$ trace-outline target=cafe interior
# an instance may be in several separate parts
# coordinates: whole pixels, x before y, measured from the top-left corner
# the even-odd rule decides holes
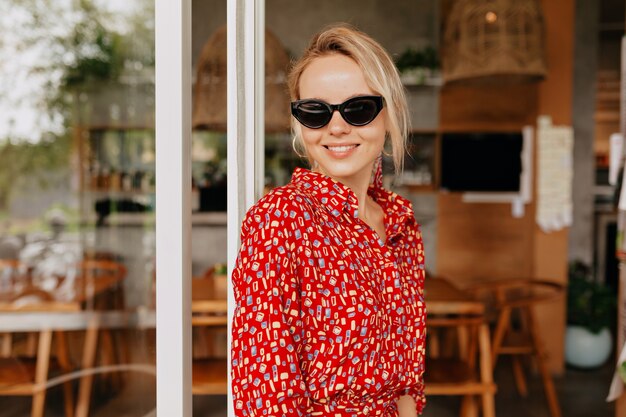
[[[625,96],[621,87],[626,5],[623,0],[372,0],[314,1],[265,0],[265,89],[264,192],[287,183],[295,167],[308,165],[293,151],[285,77],[291,61],[301,54],[312,34],[329,23],[349,22],[377,39],[395,59],[409,101],[411,128],[404,171],[394,176],[392,160],[384,160],[384,185],[411,200],[425,245],[427,325],[426,416],[586,417],[626,416],[623,303],[620,257],[626,218],[626,197],[621,198]],[[14,2],[0,14],[0,79],[0,281],[0,417],[156,416],[156,267],[155,68],[153,0],[83,2]],[[191,221],[193,416],[227,416],[227,357],[228,289],[227,229],[226,0],[192,0],[191,53],[193,71]]]

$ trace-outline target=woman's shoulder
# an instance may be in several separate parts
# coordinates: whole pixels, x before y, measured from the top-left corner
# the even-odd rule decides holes
[[[274,188],[262,197],[252,206],[248,209],[242,225],[243,230],[260,226],[271,227],[278,225],[283,225],[287,222],[293,222],[300,217],[310,215],[309,202],[305,195],[296,187],[291,183],[286,185]]]
[[[378,194],[378,201],[385,202],[387,207],[398,206],[410,211],[413,212],[413,205],[411,201],[407,198],[395,192],[385,188],[381,187],[373,187],[372,189],[374,193]]]

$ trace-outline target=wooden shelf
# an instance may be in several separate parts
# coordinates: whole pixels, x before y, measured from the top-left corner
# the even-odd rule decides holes
[[[437,129],[419,128],[414,128],[410,130],[409,134],[414,135],[418,134],[427,135],[437,135],[441,132]]]
[[[397,186],[405,188],[410,192],[413,193],[432,193],[437,192],[437,187],[433,184],[428,185],[406,184],[400,184]]]

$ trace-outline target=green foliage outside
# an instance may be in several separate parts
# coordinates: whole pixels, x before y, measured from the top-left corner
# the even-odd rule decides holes
[[[596,334],[606,327],[611,329],[614,323],[616,312],[616,293],[610,288],[594,281],[592,270],[590,267],[579,261],[575,261],[570,264],[569,271],[569,279],[567,297],[567,320],[568,324],[581,326]]]
[[[154,66],[153,21],[145,17],[153,14],[153,1],[143,0],[135,13],[129,17],[119,18],[100,7],[92,0],[80,0],[72,3],[72,13],[68,13],[57,0],[6,0],[0,10],[18,9],[24,17],[18,50],[25,51],[43,47],[48,56],[32,68],[32,74],[45,75],[47,80],[42,96],[40,111],[61,116],[63,123],[62,132],[46,133],[40,141],[18,137],[0,137],[0,213],[6,211],[21,177],[28,176],[35,177],[42,188],[46,187],[50,172],[69,170],[72,150],[72,126],[77,123],[75,118],[77,98],[83,88],[104,83],[118,82],[124,73],[140,70],[144,67]],[[126,25],[126,29],[120,29],[119,23],[122,19]]]
[[[20,179],[24,176],[34,176],[42,189],[48,185],[48,173],[68,166],[71,147],[69,137],[65,135],[48,140],[43,140],[38,143],[32,143],[24,141],[6,141],[0,148],[0,192],[0,210],[7,207],[15,187],[20,185]]]
[[[412,48],[408,48],[400,55],[396,61],[396,65],[399,71],[402,72],[413,68],[417,68],[421,67],[431,69],[433,70],[439,68],[439,61],[437,51],[431,47],[426,47],[420,50],[416,50]]]

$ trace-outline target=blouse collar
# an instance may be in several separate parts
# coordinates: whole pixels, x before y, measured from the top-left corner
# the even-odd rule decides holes
[[[303,168],[297,167],[294,171],[291,182],[303,189],[312,197],[328,208],[333,216],[340,217],[344,211],[348,213],[354,218],[358,217],[358,200],[355,194],[350,188],[326,175]]]
[[[352,218],[358,218],[358,200],[353,190],[342,183],[324,174],[297,167],[292,176],[291,183],[304,190],[312,197],[328,209],[330,213],[336,217],[341,217],[344,212],[348,213]],[[381,164],[377,163],[372,182],[368,188],[368,193],[382,208],[385,214],[385,224],[386,234],[388,238],[401,232],[405,223],[414,218],[411,202],[382,187],[382,172],[380,168]]]

